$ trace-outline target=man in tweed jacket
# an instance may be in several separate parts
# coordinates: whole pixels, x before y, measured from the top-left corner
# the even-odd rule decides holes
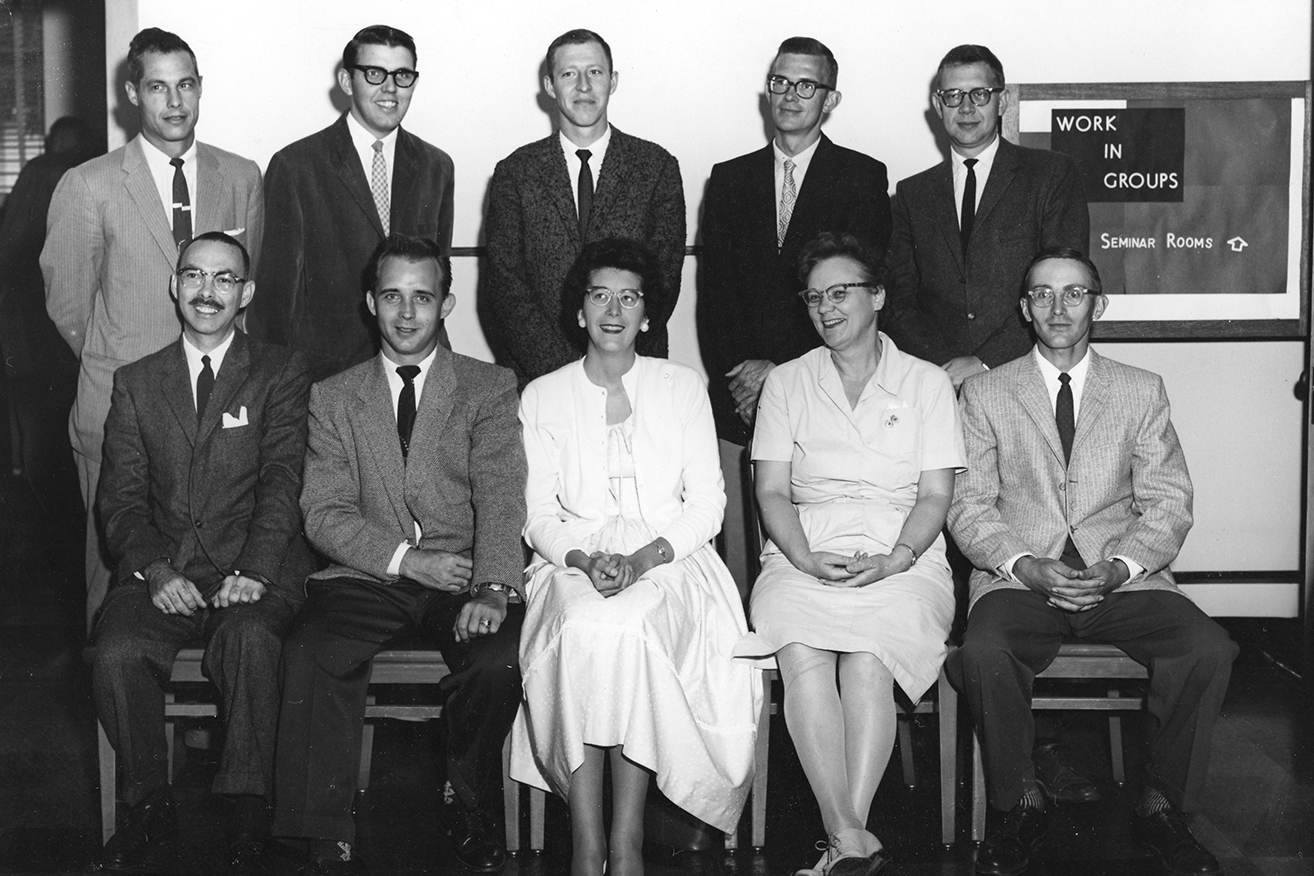
[[[516,370],[521,386],[580,357],[583,351],[571,342],[562,324],[562,284],[568,269],[586,243],[606,237],[628,237],[646,244],[657,256],[672,312],[679,292],[686,231],[683,189],[677,160],[656,144],[624,134],[608,124],[607,105],[618,83],[607,42],[591,30],[573,30],[555,39],[548,49],[543,87],[559,108],[559,132],[519,148],[496,166],[491,183],[486,226],[487,262],[481,276],[479,296],[490,343],[499,360]],[[668,349],[666,323],[671,313],[648,313],[650,330],[640,337],[638,349],[641,354],[665,357]],[[571,299],[568,316],[573,320],[577,297]]]
[[[974,565],[969,620],[962,647],[950,655],[949,676],[964,693],[981,737],[990,805],[987,834],[975,864],[978,874],[1020,874],[1045,832],[1044,797],[1037,786],[1031,754],[1034,726],[1030,708],[1033,676],[1050,665],[1065,638],[1112,643],[1150,669],[1149,707],[1150,735],[1144,793],[1132,816],[1132,835],[1157,854],[1167,873],[1217,874],[1218,862],[1192,838],[1182,812],[1196,809],[1203,800],[1212,728],[1227,688],[1236,647],[1224,631],[1180,592],[1168,570],[1191,526],[1192,487],[1160,377],[1104,358],[1089,348],[1090,328],[1106,307],[1097,270],[1082,252],[1057,247],[1037,255],[1028,270],[1020,305],[1038,340],[1032,353],[965,381],[961,399],[969,468],[959,476],[948,520],[952,535]]]

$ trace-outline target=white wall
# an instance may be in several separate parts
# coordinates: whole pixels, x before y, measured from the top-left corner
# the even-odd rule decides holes
[[[126,36],[115,49],[114,37],[151,24],[178,32],[192,43],[204,78],[200,139],[252,157],[263,166],[276,149],[333,121],[333,72],[344,43],[361,26],[386,21],[417,37],[421,75],[406,126],[451,153],[457,168],[455,244],[478,245],[486,186],[495,162],[519,145],[549,133],[551,121],[541,108],[539,66],[548,41],[568,28],[589,26],[610,40],[621,80],[610,114],[618,128],[659,142],[680,159],[694,243],[703,186],[713,163],[756,148],[764,142],[761,95],[766,68],[780,39],[799,33],[819,38],[836,52],[844,100],[826,127],[831,138],[884,160],[893,182],[941,160],[928,113],[929,81],[943,52],[964,41],[988,44],[999,55],[1012,82],[1305,80],[1309,77],[1311,8],[1307,0],[1259,0],[1243,5],[1206,0],[1191,4],[1150,0],[1073,4],[1039,0],[897,4],[850,0],[803,7],[795,0],[536,3],[493,0],[436,3],[377,0],[367,8],[348,0],[179,3],[173,0],[108,3],[111,72],[126,53]],[[1165,374],[1197,488],[1197,524],[1177,566],[1196,570],[1297,569],[1300,541],[1301,407],[1289,390],[1303,363],[1303,343],[1108,344],[1106,352]],[[453,271],[459,306],[448,326],[458,351],[488,356],[474,313],[475,261],[461,258]],[[693,322],[694,262],[689,258],[672,330],[672,357],[699,365]]]

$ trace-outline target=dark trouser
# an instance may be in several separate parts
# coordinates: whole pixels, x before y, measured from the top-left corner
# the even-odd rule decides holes
[[[164,729],[164,691],[178,650],[190,640],[205,638],[204,671],[219,690],[226,732],[219,768],[212,785],[215,793],[269,795],[272,789],[274,749],[279,702],[279,658],[282,640],[293,622],[294,609],[279,593],[268,593],[256,603],[196,612],[193,616],[167,615],[152,605],[144,582],[120,584],[109,592],[96,626],[93,688],[98,715],[123,767],[123,802],[132,807],[167,784],[167,750]]]
[[[1150,672],[1147,702],[1149,737],[1146,784],[1161,791],[1177,808],[1190,812],[1203,801],[1213,725],[1223,702],[1237,648],[1225,631],[1182,595],[1167,591],[1141,591],[1111,594],[1090,611],[1072,613],[1048,606],[1044,597],[1029,590],[1006,590],[988,592],[973,606],[962,647],[952,653],[947,669],[951,680],[964,695],[981,736],[989,799],[993,809],[1008,810],[1036,783],[1031,754],[1035,729],[1030,706],[1034,676],[1052,662],[1065,636],[1117,645]]]
[[[279,728],[274,835],[354,842],[355,828],[351,810],[359,767],[361,741],[371,658],[383,649],[419,633],[436,643],[452,673],[441,684],[450,693],[443,711],[447,741],[447,778],[465,806],[497,812],[501,794],[501,749],[521,701],[518,646],[524,606],[512,605],[498,633],[463,643],[455,641],[453,625],[468,596],[430,590],[406,581],[385,585],[350,579],[307,582],[307,601],[283,650],[283,699]]]

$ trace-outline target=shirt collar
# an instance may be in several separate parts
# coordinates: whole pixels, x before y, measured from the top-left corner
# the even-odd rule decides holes
[[[774,137],[772,141],[772,148],[777,171],[782,171],[785,160],[790,160],[794,163],[795,171],[801,175],[805,173],[821,141],[822,137],[818,136],[817,140],[796,155],[790,156],[785,154]]]
[[[173,173],[170,163],[172,158],[157,147],[145,137],[139,135],[145,160],[154,173]],[[181,156],[185,172],[194,166],[197,152],[197,141],[194,137],[192,143]]]
[[[347,115],[347,126],[354,146],[358,152],[368,153],[373,151],[373,145],[376,140],[383,141],[385,150],[391,151],[395,147],[400,125],[381,138],[368,131],[348,110]]]
[[[1086,353],[1079,362],[1067,371],[1071,379],[1070,383],[1074,392],[1083,387],[1088,372],[1091,359],[1090,350],[1088,346]],[[1041,354],[1037,344],[1033,349],[1033,354],[1048,388],[1051,384],[1057,386],[1060,370]]]
[[[199,374],[203,367],[202,356],[210,357],[211,369],[217,377],[223,361],[236,335],[236,330],[232,327],[227,338],[209,352],[204,352],[196,348],[184,332],[182,336],[183,349],[189,368],[190,373]]]
[[[997,132],[992,142],[980,153],[974,157],[977,161],[974,170],[978,177],[988,174],[998,151],[1001,137]],[[950,149],[950,154],[953,165],[955,176],[961,173],[965,173],[965,157],[959,154],[956,150]]]
[[[577,165],[582,162],[575,153],[582,148],[587,148],[590,152],[590,166],[596,176],[601,166],[611,138],[612,129],[609,122],[604,132],[596,141],[586,147],[580,147],[573,143],[562,131],[558,131],[560,144],[567,161]]]

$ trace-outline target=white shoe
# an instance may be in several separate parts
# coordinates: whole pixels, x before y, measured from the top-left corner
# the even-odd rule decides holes
[[[853,828],[838,831],[831,836],[827,854],[829,858],[820,876],[873,876],[889,864],[889,858],[877,837],[864,829]]]
[[[830,856],[830,844],[825,841],[818,841],[815,845],[817,849],[822,851],[821,857],[813,868],[806,868],[795,871],[793,876],[824,876],[825,867]]]

